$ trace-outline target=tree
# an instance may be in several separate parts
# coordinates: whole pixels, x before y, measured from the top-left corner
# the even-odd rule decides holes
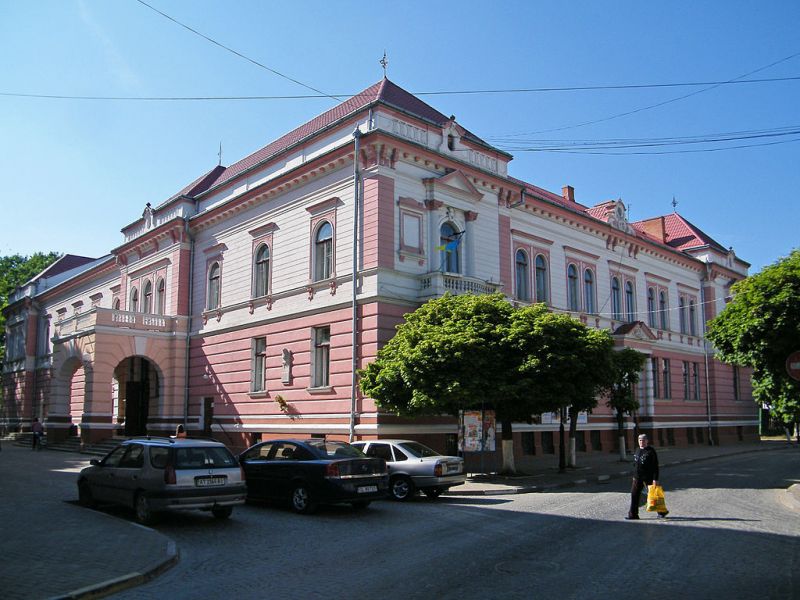
[[[31,280],[36,275],[41,272],[62,255],[54,252],[44,253],[39,252],[29,256],[16,255],[0,257],[0,363],[2,363],[5,353],[5,327],[6,319],[2,312],[8,305],[8,299],[15,289]]]
[[[428,302],[412,313],[405,315],[405,322],[397,326],[397,334],[378,352],[376,360],[361,371],[360,389],[374,399],[378,407],[406,416],[446,413],[456,415],[462,410],[482,407],[494,409],[502,427],[503,472],[514,472],[512,436],[512,420],[529,420],[537,410],[536,395],[531,392],[529,378],[520,372],[524,359],[515,340],[509,335],[514,308],[501,294],[445,296]]]
[[[559,411],[561,415],[559,465],[560,470],[564,470],[566,463],[564,440],[564,424],[566,411],[570,413],[570,431],[571,465],[575,466],[575,443],[578,413],[591,410],[597,405],[597,394],[607,383],[611,369],[610,358],[614,342],[607,331],[592,329],[567,315],[548,312],[543,305],[534,305],[519,310],[513,315],[512,338],[520,354],[524,356],[524,363],[520,371],[526,386],[537,400],[532,404],[541,412]]]
[[[640,406],[633,393],[634,387],[639,381],[641,371],[647,359],[646,355],[631,348],[622,348],[621,350],[613,352],[611,356],[611,376],[604,391],[607,398],[606,405],[615,410],[618,428],[618,433],[620,460],[626,460],[626,449],[624,428],[625,414],[633,414]]]
[[[731,289],[732,299],[721,313],[709,323],[707,338],[716,346],[718,357],[725,362],[753,367],[753,398],[763,406],[769,406],[772,413],[783,420],[800,420],[800,383],[789,376],[785,366],[790,353],[800,350],[800,249],[795,249],[791,254],[766,267],[760,272],[734,284]]]

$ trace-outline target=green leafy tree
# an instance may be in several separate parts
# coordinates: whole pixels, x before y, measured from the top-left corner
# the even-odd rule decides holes
[[[527,388],[536,400],[530,403],[538,413],[556,411],[561,414],[559,467],[562,471],[566,465],[564,423],[568,412],[570,417],[570,432],[571,464],[575,466],[575,443],[578,413],[592,410],[597,404],[598,392],[608,385],[613,347],[613,342],[608,332],[604,330],[592,329],[567,315],[548,312],[543,305],[535,305],[518,310],[513,316],[512,339],[520,355],[524,357],[524,363],[520,370]]]
[[[631,348],[622,348],[621,350],[613,352],[611,356],[611,376],[604,390],[607,399],[606,405],[615,411],[618,429],[618,433],[620,460],[626,460],[625,427],[625,414],[633,415],[640,406],[634,395],[633,391],[640,378],[641,371],[647,359],[646,355]]]
[[[13,293],[16,288],[26,283],[31,279],[50,265],[62,255],[54,252],[44,253],[39,252],[29,256],[16,255],[0,257],[0,364],[5,356],[5,327],[6,319],[2,312],[8,305],[9,296]]]
[[[502,424],[503,454],[503,471],[515,472],[512,447],[512,420],[531,420],[531,415],[538,412],[535,394],[531,393],[529,380],[521,371],[524,359],[515,340],[509,335],[514,308],[501,294],[481,295],[445,296],[428,302],[414,312],[405,316],[405,322],[398,326],[396,335],[378,352],[377,359],[361,372],[360,386],[363,392],[373,398],[379,407],[405,416],[445,413],[455,415],[462,410],[482,407],[495,410],[497,418]]]
[[[725,362],[753,367],[753,398],[763,406],[768,405],[773,415],[787,422],[800,420],[800,383],[789,376],[785,366],[790,353],[800,350],[800,249],[795,249],[791,254],[766,267],[761,271],[735,284],[731,289],[732,298],[724,310],[709,323],[707,336],[716,348],[719,358]]]

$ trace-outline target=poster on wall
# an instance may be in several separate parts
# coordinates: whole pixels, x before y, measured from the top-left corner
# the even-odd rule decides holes
[[[463,425],[459,433],[459,449],[463,452],[468,452],[495,451],[495,439],[496,423],[494,411],[485,411],[475,410],[473,411],[463,411],[461,416]]]

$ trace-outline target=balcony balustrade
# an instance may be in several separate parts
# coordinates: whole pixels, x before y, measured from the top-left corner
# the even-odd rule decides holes
[[[185,319],[167,316],[100,308],[94,309],[68,318],[56,323],[53,337],[55,341],[77,335],[83,335],[96,332],[98,328],[120,329],[120,333],[134,331],[148,331],[168,333],[174,333],[185,329]]]
[[[418,296],[421,301],[442,296],[448,292],[454,295],[469,294],[490,294],[501,290],[502,284],[489,282],[481,279],[453,273],[431,272],[419,277],[420,286]]]

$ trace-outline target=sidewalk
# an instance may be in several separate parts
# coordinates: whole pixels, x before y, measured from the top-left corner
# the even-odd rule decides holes
[[[79,454],[49,451],[35,451],[5,443],[0,452],[0,480],[3,484],[0,500],[0,594],[6,600],[52,598],[73,598],[90,597],[129,587],[148,580],[176,562],[178,555],[174,542],[156,531],[100,511],[90,510],[77,505],[77,472],[87,464],[90,457]]]
[[[578,454],[577,467],[560,474],[558,470],[558,455],[537,456],[530,464],[526,465],[524,476],[512,476],[472,474],[468,477],[467,483],[450,489],[447,494],[455,496],[479,496],[545,492],[550,490],[603,482],[618,478],[630,479],[632,475],[632,454],[627,455],[627,462],[620,461],[618,453],[595,452]],[[773,440],[763,440],[757,443],[716,446],[699,445],[685,448],[663,447],[655,446],[658,453],[662,481],[668,479],[670,467],[681,464],[746,453],[773,450],[800,452],[800,448],[794,445],[790,447],[785,441]],[[800,510],[800,485],[793,485],[787,492],[788,502],[794,504],[795,510]]]

